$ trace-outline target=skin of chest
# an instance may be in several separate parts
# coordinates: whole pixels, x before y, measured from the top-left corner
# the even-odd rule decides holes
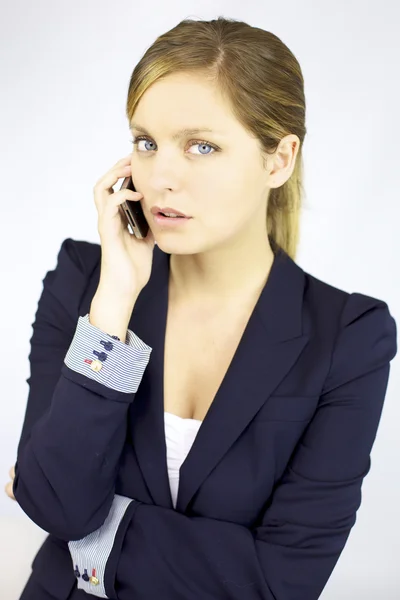
[[[169,306],[166,329],[164,356],[164,410],[184,418],[204,420],[233,358],[250,316],[251,311],[248,307],[235,315],[230,311],[223,315],[203,310],[182,311]]]

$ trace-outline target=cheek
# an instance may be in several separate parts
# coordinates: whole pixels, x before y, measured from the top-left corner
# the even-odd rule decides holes
[[[207,208],[205,217],[210,224],[215,223],[219,225],[224,222],[227,228],[235,228],[235,225],[241,223],[248,212],[248,208],[246,204],[246,191],[239,182],[236,186],[232,181],[228,186],[226,181],[218,185],[213,194],[211,203],[207,201]]]
[[[221,201],[221,196],[215,200],[215,204],[201,215],[201,224],[204,231],[207,231],[211,239],[222,239],[235,238],[246,224],[246,215],[245,204],[240,196],[236,196],[232,194],[227,194]]]
[[[222,214],[225,216],[228,212],[232,212],[236,213],[242,209],[244,204],[243,200],[246,196],[246,186],[243,180],[243,174],[237,171],[229,169],[225,171],[221,170],[212,177],[202,181],[199,185],[201,191],[200,198],[202,198],[202,205],[206,207],[210,214],[220,215]],[[237,177],[240,173],[242,177]]]

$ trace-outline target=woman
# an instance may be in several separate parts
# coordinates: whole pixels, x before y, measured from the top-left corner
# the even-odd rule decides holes
[[[67,239],[62,244],[55,270],[47,272],[33,327],[30,387],[26,416],[17,455],[13,493],[25,513],[49,534],[38,554],[21,600],[80,599],[90,594],[105,598],[175,600],[214,599],[315,600],[319,597],[345,545],[361,501],[361,484],[370,468],[370,455],[384,402],[391,361],[396,353],[396,324],[385,301],[335,288],[305,272],[295,262],[302,191],[302,147],[305,135],[305,103],[301,68],[290,50],[273,34],[237,21],[220,18],[210,22],[186,20],[154,41],[132,73],[126,111],[135,149],[99,179],[94,189],[101,245]],[[143,241],[131,236],[121,219],[118,207],[125,199],[140,201],[151,230]],[[113,191],[114,184],[131,174],[137,191]],[[161,213],[183,212],[185,218],[157,216]]]

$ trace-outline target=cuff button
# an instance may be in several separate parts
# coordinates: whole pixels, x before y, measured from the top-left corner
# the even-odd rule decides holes
[[[96,569],[93,568],[92,571],[92,576],[90,578],[90,583],[94,584],[92,585],[97,585],[99,584],[99,580],[96,576]]]
[[[93,371],[98,372],[101,370],[103,365],[101,361],[99,360],[93,360],[90,365],[90,367]]]
[[[110,351],[113,349],[113,345],[112,343],[107,341],[101,340],[100,343],[101,344],[104,346],[105,350]]]
[[[84,574],[82,575],[82,579],[87,582],[90,580],[90,579],[87,573],[87,569],[84,569]]]

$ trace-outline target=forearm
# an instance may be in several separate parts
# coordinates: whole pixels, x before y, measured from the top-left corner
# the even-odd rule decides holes
[[[51,408],[34,426],[30,436],[18,455],[14,488],[14,495],[24,511],[38,526],[62,539],[76,539],[88,534],[101,526],[108,514],[114,495],[115,481],[120,457],[126,437],[126,422],[130,401],[118,401],[101,395],[68,378],[65,366],[54,393]],[[133,399],[134,394],[119,394]],[[72,370],[70,376],[80,378]]]
[[[235,523],[199,516],[188,516],[168,508],[146,504],[131,498],[116,495],[110,517],[119,512],[119,524],[106,522],[99,531],[83,540],[68,542],[73,563],[81,567],[89,562],[98,574],[101,586],[97,587],[78,579],[78,587],[96,596],[103,588],[107,598],[152,600],[161,596],[164,600],[225,599],[232,600],[318,600],[344,546],[355,519],[353,515],[335,529],[329,521],[318,526],[309,526],[305,523],[292,523],[280,518],[278,513],[298,500],[292,498],[292,486],[289,482],[283,491],[288,501],[277,505],[277,518],[267,510],[260,525],[251,529]],[[320,495],[322,504],[326,502],[327,485]],[[304,502],[310,503],[305,481]],[[359,489],[359,481],[353,487]]]
[[[17,501],[32,520],[46,531],[66,540],[81,538],[100,527],[108,515],[112,502],[120,457],[126,438],[127,414],[136,392],[149,359],[151,349],[129,329],[126,343],[112,339],[110,335],[88,322],[88,315],[79,318],[74,338],[66,355],[59,379],[55,387],[49,409],[35,424],[18,453],[14,491]],[[94,359],[93,351],[102,359],[97,362],[103,366],[98,370],[91,370],[90,357]],[[102,355],[105,350],[106,361]]]

